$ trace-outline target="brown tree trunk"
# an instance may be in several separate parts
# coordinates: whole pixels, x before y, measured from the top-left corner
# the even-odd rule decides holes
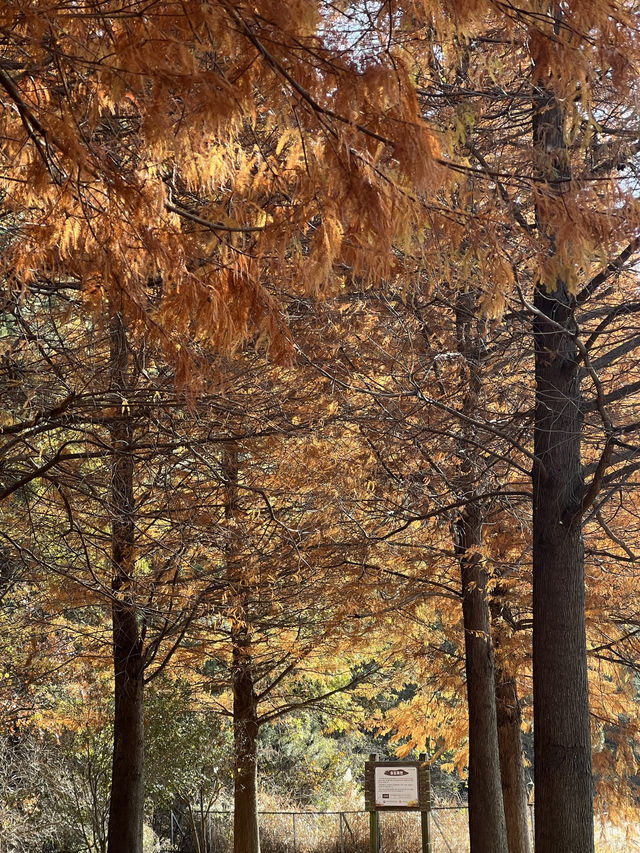
[[[499,743],[501,777],[505,818],[509,853],[531,853],[527,790],[524,770],[521,731],[521,712],[515,680],[507,676],[501,668],[497,665],[495,675],[498,745]]]
[[[584,556],[579,508],[584,489],[580,461],[580,401],[574,345],[571,336],[570,299],[561,281],[552,294],[536,294],[536,307],[569,330],[559,334],[551,324],[539,319],[535,323],[537,401],[534,445],[536,457],[533,470],[534,509],[533,524],[533,653],[536,853],[587,853],[594,850],[591,753],[585,624]]]
[[[502,794],[497,727],[493,648],[491,640],[489,607],[487,597],[487,573],[480,555],[476,552],[468,553],[471,547],[482,545],[482,526],[480,512],[474,504],[470,504],[456,524],[454,530],[455,542],[460,561],[463,596],[463,616],[465,639],[465,660],[469,725],[468,815],[471,853],[507,853],[508,849]]]
[[[502,795],[497,730],[494,664],[489,603],[487,589],[488,576],[485,563],[479,551],[482,545],[483,513],[482,498],[477,479],[478,475],[469,450],[465,425],[460,442],[460,473],[456,480],[457,490],[468,502],[452,526],[455,550],[459,560],[462,585],[466,675],[469,727],[468,813],[471,853],[507,853],[507,839]],[[484,356],[481,321],[476,318],[474,293],[470,291],[459,295],[456,307],[456,331],[458,352],[463,355],[466,371],[462,412],[472,417],[476,412],[482,387],[482,364]]]
[[[144,671],[141,634],[135,605],[127,592],[133,568],[135,531],[134,526],[133,459],[131,454],[132,426],[123,405],[121,417],[117,417],[111,431],[112,460],[111,489],[112,532],[111,536],[113,601],[112,606],[114,678],[114,743],[107,853],[142,853],[143,829],[143,722],[144,710],[143,687]],[[111,323],[111,355],[112,389],[124,397],[127,386],[127,353],[126,332],[121,316],[116,314]]]
[[[250,654],[248,632],[246,626],[238,625],[233,630],[233,656],[232,667],[233,689],[234,773],[234,853],[260,853],[257,805],[257,736],[258,732],[257,703],[252,674],[252,662]]]
[[[113,604],[113,643],[115,686],[114,731],[114,745],[108,833],[108,853],[142,853],[143,817],[143,745],[144,741],[143,718],[144,711],[143,692],[143,668],[141,659],[139,632],[135,614],[127,605]]]
[[[546,290],[542,285],[536,289],[534,330],[536,399],[534,432],[533,499],[533,655],[535,771],[535,853],[594,853],[592,774],[585,622],[584,556],[581,519],[584,485],[581,462],[581,401],[573,313],[576,302],[559,276]],[[552,91],[539,82],[534,91],[533,143],[550,192],[560,194],[570,175],[564,141],[564,115]],[[541,236],[549,242],[551,254],[557,251],[554,237],[539,214],[538,220]]]
[[[226,549],[227,579],[234,596],[234,614],[231,625],[234,756],[234,853],[260,853],[257,802],[257,763],[258,701],[254,685],[251,650],[249,588],[246,581],[240,559],[241,540],[240,511],[238,496],[239,466],[238,446],[231,441],[223,447],[222,470],[225,482],[225,515],[228,525],[228,537]]]

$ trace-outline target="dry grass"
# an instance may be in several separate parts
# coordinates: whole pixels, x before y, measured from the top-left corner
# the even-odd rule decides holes
[[[346,812],[341,816],[337,813],[299,813],[294,816],[290,813],[265,813],[260,816],[261,843],[262,853],[369,853],[369,814],[361,812]],[[434,810],[431,822],[432,853],[469,853],[466,809],[458,807],[447,807]],[[421,853],[420,815],[416,813],[389,813],[381,816],[383,853]],[[616,827],[603,821],[596,828],[596,853],[640,853],[640,822],[622,827]],[[230,834],[230,822],[227,816],[220,816],[216,823],[214,853],[231,853]]]
[[[293,819],[292,815],[262,815],[261,820],[261,846],[263,853],[369,853],[369,814],[360,812],[343,813],[342,819],[339,814],[297,814],[295,818],[295,845]],[[381,816],[382,843],[384,853],[421,853],[421,832],[420,815],[416,813],[389,813]],[[461,808],[449,808],[436,811],[431,822],[432,853],[468,853],[469,846],[466,834],[466,810]]]
[[[597,853],[640,853],[640,823],[630,823],[624,826],[619,827],[604,823],[599,823],[596,827],[596,849]]]

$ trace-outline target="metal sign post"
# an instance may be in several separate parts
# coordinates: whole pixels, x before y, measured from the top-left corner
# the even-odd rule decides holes
[[[432,853],[430,826],[431,794],[430,789],[430,767],[423,753],[417,761],[379,761],[377,754],[371,754],[369,761],[365,762],[365,808],[370,814],[370,853],[381,853],[380,813],[386,811],[421,811],[421,827],[422,853]]]

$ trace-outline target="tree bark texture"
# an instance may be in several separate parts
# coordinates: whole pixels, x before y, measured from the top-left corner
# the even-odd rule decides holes
[[[254,687],[247,626],[237,625],[233,631],[233,699],[234,767],[234,853],[260,853],[257,805],[257,736],[258,732],[257,699]]]
[[[128,606],[113,603],[113,639],[115,684],[114,733],[114,744],[108,836],[108,853],[142,853],[143,819],[144,708],[143,685],[143,669],[140,652],[139,632],[135,615]]]
[[[241,536],[239,493],[239,453],[237,444],[230,442],[223,447],[221,464],[225,485],[225,517],[227,524],[226,567],[227,579],[234,596],[234,616],[231,627],[233,708],[234,760],[234,853],[260,853],[257,798],[257,768],[258,698],[255,690],[251,649],[249,590],[240,560]]]
[[[531,853],[527,790],[524,770],[521,731],[521,712],[515,680],[507,676],[500,667],[496,666],[495,680],[498,741],[499,745],[501,778],[508,845],[509,853]]]
[[[463,595],[463,618],[465,638],[465,661],[468,707],[469,729],[468,814],[471,853],[507,853],[508,849],[501,783],[494,676],[494,658],[490,628],[490,616],[487,595],[487,573],[480,554],[468,550],[482,543],[482,526],[480,512],[472,503],[456,523],[456,549],[459,553]]]
[[[507,839],[502,795],[497,727],[494,673],[494,655],[491,637],[491,623],[487,587],[488,577],[487,568],[480,552],[483,539],[483,506],[478,471],[482,466],[474,466],[469,443],[465,441],[466,425],[460,438],[460,470],[456,483],[458,493],[468,501],[451,527],[461,572],[469,733],[468,813],[471,853],[507,853]],[[474,292],[469,291],[459,295],[456,307],[456,331],[458,352],[463,356],[465,365],[463,413],[471,416],[475,415],[482,387],[482,363],[484,356],[481,322],[476,316]]]
[[[131,453],[132,427],[123,402],[121,417],[117,417],[111,429],[112,463],[111,480],[111,501],[112,523],[111,546],[113,603],[112,608],[114,681],[114,744],[108,832],[108,853],[142,853],[143,830],[144,696],[144,670],[141,633],[135,604],[127,592],[133,569],[135,533],[134,523],[133,460]],[[121,316],[116,314],[111,323],[111,357],[112,389],[125,398],[128,362],[126,332]]]
[[[558,276],[553,282],[538,286],[533,304],[536,311],[534,326],[536,404],[534,429],[533,504],[533,655],[535,771],[535,853],[591,853],[594,849],[592,772],[585,622],[584,556],[581,517],[584,484],[581,461],[581,398],[575,339],[574,300],[563,280]],[[564,115],[552,91],[539,81],[534,91],[533,139],[542,175],[546,178],[550,192],[561,194],[570,174],[564,142]],[[551,255],[557,251],[554,235],[539,214],[538,223],[541,238],[548,240]]]

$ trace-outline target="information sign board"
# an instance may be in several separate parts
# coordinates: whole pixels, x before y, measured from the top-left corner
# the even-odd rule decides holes
[[[418,783],[418,768],[414,766],[389,765],[375,767],[374,783],[375,791],[375,803],[376,807],[399,808],[419,808]]]
[[[429,765],[426,760],[414,761],[378,761],[373,758],[365,764],[365,809],[370,812],[389,810],[408,810],[429,811],[431,806]]]
[[[425,755],[421,754],[418,761],[379,761],[377,754],[372,754],[369,761],[365,762],[365,808],[370,814],[370,834],[369,853],[381,853],[380,813],[390,811],[420,811],[422,853],[432,853],[430,825],[431,796],[430,789],[430,768]]]

